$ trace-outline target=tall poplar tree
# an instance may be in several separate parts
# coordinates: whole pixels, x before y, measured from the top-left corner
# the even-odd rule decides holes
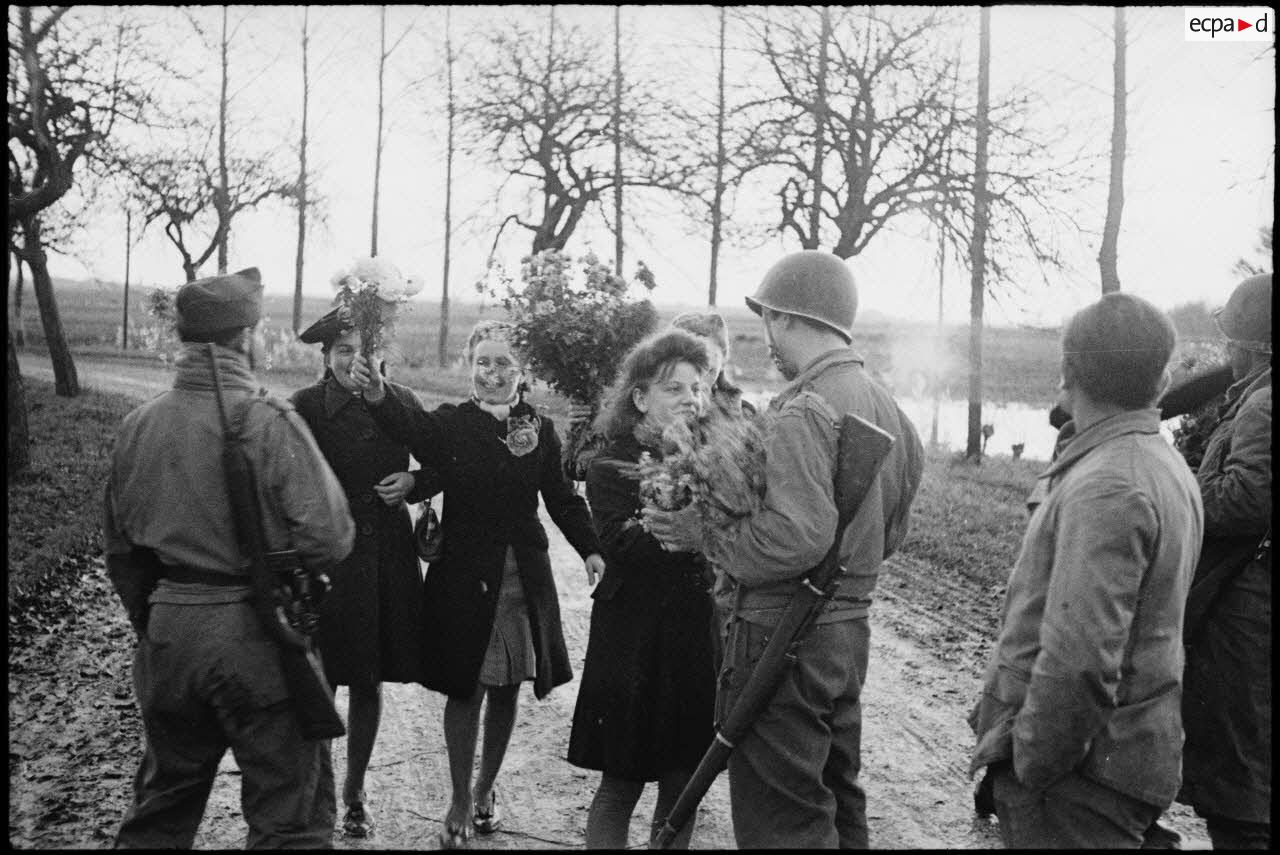
[[[974,191],[974,225],[970,248],[971,276],[968,412],[966,459],[979,460],[982,455],[981,417],[982,397],[982,345],[985,284],[985,246],[988,224],[987,170],[990,127],[989,114],[991,7],[980,7],[980,39]]]

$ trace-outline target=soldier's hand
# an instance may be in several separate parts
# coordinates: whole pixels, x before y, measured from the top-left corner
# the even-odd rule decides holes
[[[357,354],[353,359],[350,371],[351,378],[363,394],[366,400],[375,404],[381,401],[385,394],[385,390],[381,374],[363,354]]]
[[[594,586],[604,571],[605,567],[604,559],[598,554],[593,553],[585,558],[585,568],[588,578],[589,585]]]
[[[698,509],[692,505],[678,511],[665,511],[652,508],[642,508],[642,522],[647,531],[657,539],[665,550],[675,552],[700,552],[704,544],[704,534]]]
[[[396,507],[401,503],[415,484],[414,476],[408,472],[399,472],[387,476],[374,486],[374,490],[387,506]]]

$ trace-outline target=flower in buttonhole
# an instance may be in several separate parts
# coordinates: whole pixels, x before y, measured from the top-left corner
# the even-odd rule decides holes
[[[520,417],[509,417],[507,421],[508,429],[506,444],[511,453],[518,458],[533,451],[538,446],[538,434],[541,423],[537,416],[522,416]]]

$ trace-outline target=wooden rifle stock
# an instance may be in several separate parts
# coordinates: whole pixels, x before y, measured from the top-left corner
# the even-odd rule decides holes
[[[234,422],[228,420],[224,407],[216,360],[212,361],[217,401],[224,431],[222,459],[234,525],[241,551],[248,562],[252,606],[268,634],[277,643],[283,675],[303,738],[309,740],[334,738],[346,735],[345,727],[337,711],[332,690],[328,683],[310,637],[293,626],[288,619],[278,589],[282,581],[269,561],[262,532],[259,506],[252,470],[241,443],[242,419],[250,402],[245,403]],[[307,573],[294,559],[297,570]]]
[[[653,847],[667,849],[691,816],[718,774],[725,769],[733,748],[749,731],[771,701],[795,656],[794,652],[823,608],[833,598],[844,572],[840,564],[840,552],[846,528],[860,508],[894,442],[894,437],[874,424],[850,413],[840,421],[835,480],[835,499],[838,515],[834,541],[821,563],[802,578],[790,603],[769,637],[766,647],[734,704],[718,727],[715,737],[654,840]]]

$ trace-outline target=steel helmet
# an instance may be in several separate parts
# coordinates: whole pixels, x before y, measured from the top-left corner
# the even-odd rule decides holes
[[[810,319],[833,329],[851,343],[853,338],[852,328],[857,308],[857,288],[851,272],[843,260],[828,252],[817,250],[804,250],[787,255],[772,266],[765,275],[754,297],[746,297],[746,303],[758,316],[765,308]]]
[[[1271,352],[1271,320],[1272,274],[1268,273],[1246,278],[1233,291],[1225,306],[1214,315],[1221,332],[1229,339],[1245,349],[1266,352]]]

